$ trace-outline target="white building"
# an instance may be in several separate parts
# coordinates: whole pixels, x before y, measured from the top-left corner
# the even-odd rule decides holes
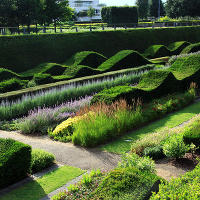
[[[76,12],[81,14],[82,12],[82,15],[86,14],[88,9],[91,7],[95,9],[95,16],[92,17],[92,20],[100,20],[101,18],[101,9],[103,5],[101,4],[99,4],[99,0],[69,0],[69,6],[74,9],[75,9]],[[85,17],[81,16],[83,17],[78,17],[78,20],[81,21],[90,21],[91,19],[90,17],[84,16]]]

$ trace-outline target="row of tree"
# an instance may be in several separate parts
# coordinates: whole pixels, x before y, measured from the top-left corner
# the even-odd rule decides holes
[[[167,0],[165,4],[161,1],[163,0],[136,0],[136,5],[138,6],[139,18],[145,19],[148,17],[158,17],[158,13],[159,7],[160,5],[160,15],[163,16],[166,14],[169,17],[174,18],[190,16],[191,17],[196,17],[200,16],[200,0]]]
[[[0,26],[12,26],[27,25],[28,27],[32,24],[36,24],[47,25],[51,23],[55,23],[69,20],[73,15],[73,10],[70,8],[67,0],[0,0]]]

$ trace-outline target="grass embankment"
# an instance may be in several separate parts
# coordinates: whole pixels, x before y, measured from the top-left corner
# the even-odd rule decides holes
[[[161,131],[168,127],[168,128],[172,128],[177,126],[190,119],[200,112],[200,102],[191,105],[177,112],[170,114],[162,119],[152,123],[144,127],[137,130],[135,130],[115,141],[105,145],[100,148],[103,150],[107,150],[105,151],[121,154],[130,151],[132,143],[137,140],[143,138],[149,134],[153,133],[154,132]]]
[[[81,169],[68,166],[63,166],[53,171],[48,173],[40,178],[39,178],[28,183],[10,192],[4,196],[0,198],[0,200],[37,200],[45,196],[51,192],[62,186],[71,180],[79,176],[85,172],[81,170]]]

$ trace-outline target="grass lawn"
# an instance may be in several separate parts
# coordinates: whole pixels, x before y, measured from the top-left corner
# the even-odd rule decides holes
[[[101,147],[101,150],[121,154],[130,151],[131,145],[135,140],[140,139],[144,137],[148,134],[159,131],[166,128],[166,127],[171,128],[175,127],[190,119],[195,116],[195,115],[200,113],[200,102],[191,105],[181,110],[174,113],[168,115],[160,120],[158,120],[144,127],[134,131],[112,142]]]
[[[78,168],[67,166],[63,166],[41,177],[36,180],[32,181],[17,189],[16,189],[2,197],[0,197],[0,200],[38,200],[51,192],[64,185],[68,182],[84,173],[84,171]]]

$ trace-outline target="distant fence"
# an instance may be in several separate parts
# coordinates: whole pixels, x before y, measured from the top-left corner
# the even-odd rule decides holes
[[[187,26],[199,26],[200,22],[164,22],[162,23],[146,23],[132,24],[128,24],[122,25],[124,24],[105,25],[100,25],[96,26],[92,25],[86,25],[64,26],[54,26],[56,27],[48,26],[38,26],[22,27],[0,27],[0,35],[14,35],[18,34],[19,35],[32,34],[36,34],[43,33],[41,34],[52,33],[63,33],[72,32],[97,31],[126,29],[148,28],[157,28],[168,27]]]

